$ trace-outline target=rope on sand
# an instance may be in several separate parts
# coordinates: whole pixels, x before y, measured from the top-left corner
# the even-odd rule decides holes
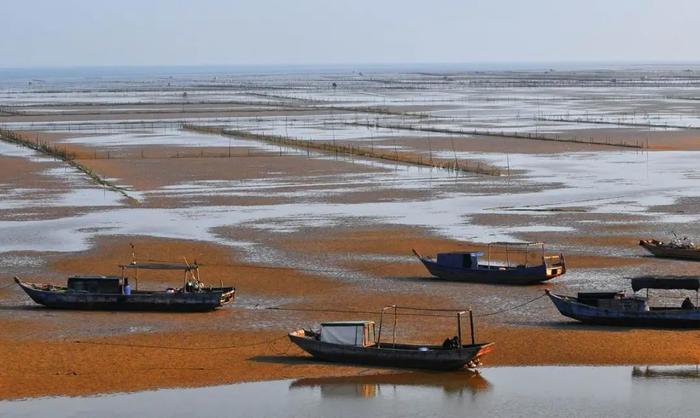
[[[245,268],[250,269],[273,270],[294,270],[304,272],[337,274],[346,273],[355,273],[368,272],[397,264],[396,260],[388,262],[383,262],[373,266],[357,268],[350,268],[346,269],[338,268],[334,269],[308,268],[292,266],[284,266],[258,265],[242,263],[197,263],[198,266],[231,267]],[[170,261],[162,260],[149,259],[148,262],[168,262]],[[372,262],[372,260],[368,260],[367,261]]]
[[[374,311],[353,310],[335,309],[309,308],[296,308],[274,307],[268,307],[267,310],[291,311],[302,312],[342,313],[357,314],[377,314],[380,312]],[[511,311],[521,308],[537,301],[545,297],[545,293],[523,303],[514,306],[483,314],[474,314],[474,317],[487,317]],[[451,318],[455,316],[453,315],[420,313],[402,312],[398,312],[397,315],[402,316],[435,317],[444,317]],[[445,309],[448,310],[460,311],[460,309]]]
[[[275,343],[287,338],[287,334],[269,339],[246,344],[222,346],[199,347],[185,346],[174,346],[158,345],[140,344],[118,343],[95,341],[85,341],[77,340],[73,342],[79,344],[120,347],[154,349],[177,350],[191,351],[212,350],[227,350],[258,346],[268,344],[268,349],[272,350]],[[266,310],[309,312],[340,313],[367,314],[378,314],[373,311],[330,309],[270,307]],[[518,309],[535,302],[540,299],[546,296],[545,293],[523,303],[496,311],[473,316],[478,317],[485,317],[499,314]],[[406,313],[398,313],[398,315],[407,316],[436,317],[453,317],[452,315],[436,314]]]
[[[536,301],[548,295],[542,294],[528,301],[518,305],[511,307],[484,314],[474,315],[476,317],[484,317],[491,316],[515,310],[535,302]]]
[[[114,346],[135,348],[161,349],[195,351],[204,350],[219,350],[236,349],[250,347],[267,344],[271,346],[276,342],[287,338],[287,335],[283,335],[268,340],[253,342],[255,343],[236,345],[224,346],[202,347],[176,346],[154,345],[121,343],[117,343],[94,341],[83,341],[77,340],[73,343],[80,344]]]

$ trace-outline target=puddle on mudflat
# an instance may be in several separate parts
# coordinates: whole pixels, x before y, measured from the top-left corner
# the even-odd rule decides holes
[[[483,369],[480,375],[465,371],[448,373],[417,373],[407,372],[349,377],[313,378],[250,383],[191,389],[171,389],[87,397],[59,397],[0,402],[0,414],[15,416],[118,417],[202,416],[277,417],[355,417],[359,416],[414,417],[460,416],[481,417],[537,416],[542,417],[578,416],[585,417],[619,417],[696,416],[700,401],[696,395],[700,387],[700,369],[696,366],[584,367],[549,366],[545,367],[504,367]]]

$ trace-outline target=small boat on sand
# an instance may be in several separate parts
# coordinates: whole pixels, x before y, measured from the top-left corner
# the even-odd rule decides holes
[[[579,292],[576,297],[553,294],[547,289],[547,294],[562,315],[589,324],[634,327],[685,328],[700,328],[700,309],[696,306],[698,302],[698,291],[700,287],[700,279],[696,277],[662,277],[646,276],[631,279],[634,295],[626,296],[624,292]],[[690,297],[686,297],[679,306],[650,306],[648,302],[649,289],[686,290],[692,290],[696,292],[695,304],[691,301]],[[647,289],[647,297],[639,296],[635,293],[643,289]]]
[[[667,258],[689,260],[700,261],[700,247],[696,245],[686,237],[682,239],[675,238],[669,242],[665,242],[653,239],[640,240],[639,245],[653,255],[660,258]]]
[[[55,286],[50,284],[28,283],[15,277],[16,283],[37,303],[50,308],[92,310],[171,311],[209,311],[232,301],[235,296],[235,287],[207,287],[200,280],[198,264],[158,263],[133,263],[121,265],[122,276],[77,276],[69,277],[66,286]],[[138,290],[138,270],[177,270],[184,271],[183,287],[179,288],[168,288],[162,291]],[[131,290],[129,279],[125,274],[126,270],[134,270],[135,289]]]
[[[472,368],[478,367],[482,357],[493,349],[493,343],[475,343],[473,324],[471,328],[471,344],[462,344],[461,317],[468,312],[436,309],[429,311],[436,312],[451,312],[457,315],[457,336],[446,339],[442,345],[397,343],[395,338],[396,334],[396,319],[400,310],[420,311],[424,309],[389,306],[382,310],[379,329],[375,339],[375,321],[324,322],[319,331],[300,329],[292,332],[288,335],[292,342],[314,357],[325,361],[362,364],[389,367],[440,370],[457,370],[465,367]],[[392,330],[393,337],[391,342],[381,342],[384,313],[391,308],[394,312],[394,326]],[[474,323],[470,312],[470,324]]]
[[[501,243],[489,243],[487,251],[487,262],[483,264],[479,258],[484,256],[483,252],[460,252],[438,253],[436,259],[419,254],[416,250],[412,250],[415,255],[432,275],[444,280],[498,284],[523,285],[540,283],[565,274],[566,266],[563,254],[555,255],[545,255],[543,243]],[[533,246],[540,247],[541,254],[540,263],[534,265],[528,264],[528,256],[534,253],[528,250]],[[524,263],[512,265],[510,257],[513,251],[524,253]],[[506,262],[492,262],[492,255],[495,251],[494,247],[499,248],[501,253],[505,253]]]

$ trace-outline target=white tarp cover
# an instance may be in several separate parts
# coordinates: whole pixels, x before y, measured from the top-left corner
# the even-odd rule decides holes
[[[320,341],[330,343],[347,345],[364,346],[364,324],[359,324],[357,325],[322,325]]]

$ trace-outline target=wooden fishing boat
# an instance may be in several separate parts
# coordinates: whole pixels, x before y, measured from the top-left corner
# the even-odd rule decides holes
[[[488,245],[486,264],[481,262],[480,257],[484,256],[483,252],[460,252],[438,253],[436,259],[420,255],[414,248],[413,253],[424,265],[431,275],[444,280],[498,284],[523,285],[540,283],[565,274],[566,266],[563,254],[545,256],[544,243],[493,243]],[[528,264],[528,255],[533,253],[528,249],[534,246],[541,247],[541,263],[534,265]],[[491,262],[492,247],[500,247],[505,253],[506,263]],[[515,247],[518,252],[524,252],[524,264],[511,265],[510,254]]]
[[[449,312],[457,313],[457,336],[446,340],[442,345],[400,344],[395,341],[395,324],[392,343],[383,343],[381,339],[384,311],[394,309],[394,325],[399,310],[418,310],[413,308],[391,306],[382,309],[379,330],[375,341],[375,323],[371,321],[322,322],[320,331],[299,329],[290,333],[289,337],[292,342],[317,359],[326,361],[403,368],[441,370],[454,370],[466,367],[475,368],[479,366],[481,358],[493,349],[493,343],[475,343],[473,324],[471,327],[472,339],[471,344],[463,345],[461,335],[461,317],[467,311],[435,310],[430,311]]]
[[[665,242],[653,239],[649,239],[645,240],[640,240],[639,245],[650,253],[656,257],[700,261],[700,248],[693,243],[686,239],[682,240],[675,239],[669,242]]]
[[[35,302],[50,308],[92,310],[177,311],[189,312],[212,310],[232,301],[235,296],[235,287],[205,287],[199,277],[199,268],[198,264],[156,263],[133,263],[122,265],[122,276],[77,276],[69,277],[66,286],[56,286],[48,284],[26,283],[15,277],[15,281],[29,296]],[[168,288],[162,291],[147,291],[138,289],[138,270],[180,270],[185,272],[183,288]],[[125,274],[126,270],[134,270],[135,290],[130,290],[129,279]]]
[[[547,290],[547,294],[562,315],[589,324],[634,327],[685,328],[700,328],[700,309],[696,307],[698,300],[698,289],[700,289],[700,279],[693,277],[659,277],[647,276],[632,279],[631,284],[635,294],[627,297],[624,292],[581,292],[575,297],[554,294]],[[696,298],[694,305],[688,296],[680,306],[650,306],[648,302],[648,294],[650,289],[694,290]],[[648,292],[646,297],[639,296],[635,293],[645,288]]]

